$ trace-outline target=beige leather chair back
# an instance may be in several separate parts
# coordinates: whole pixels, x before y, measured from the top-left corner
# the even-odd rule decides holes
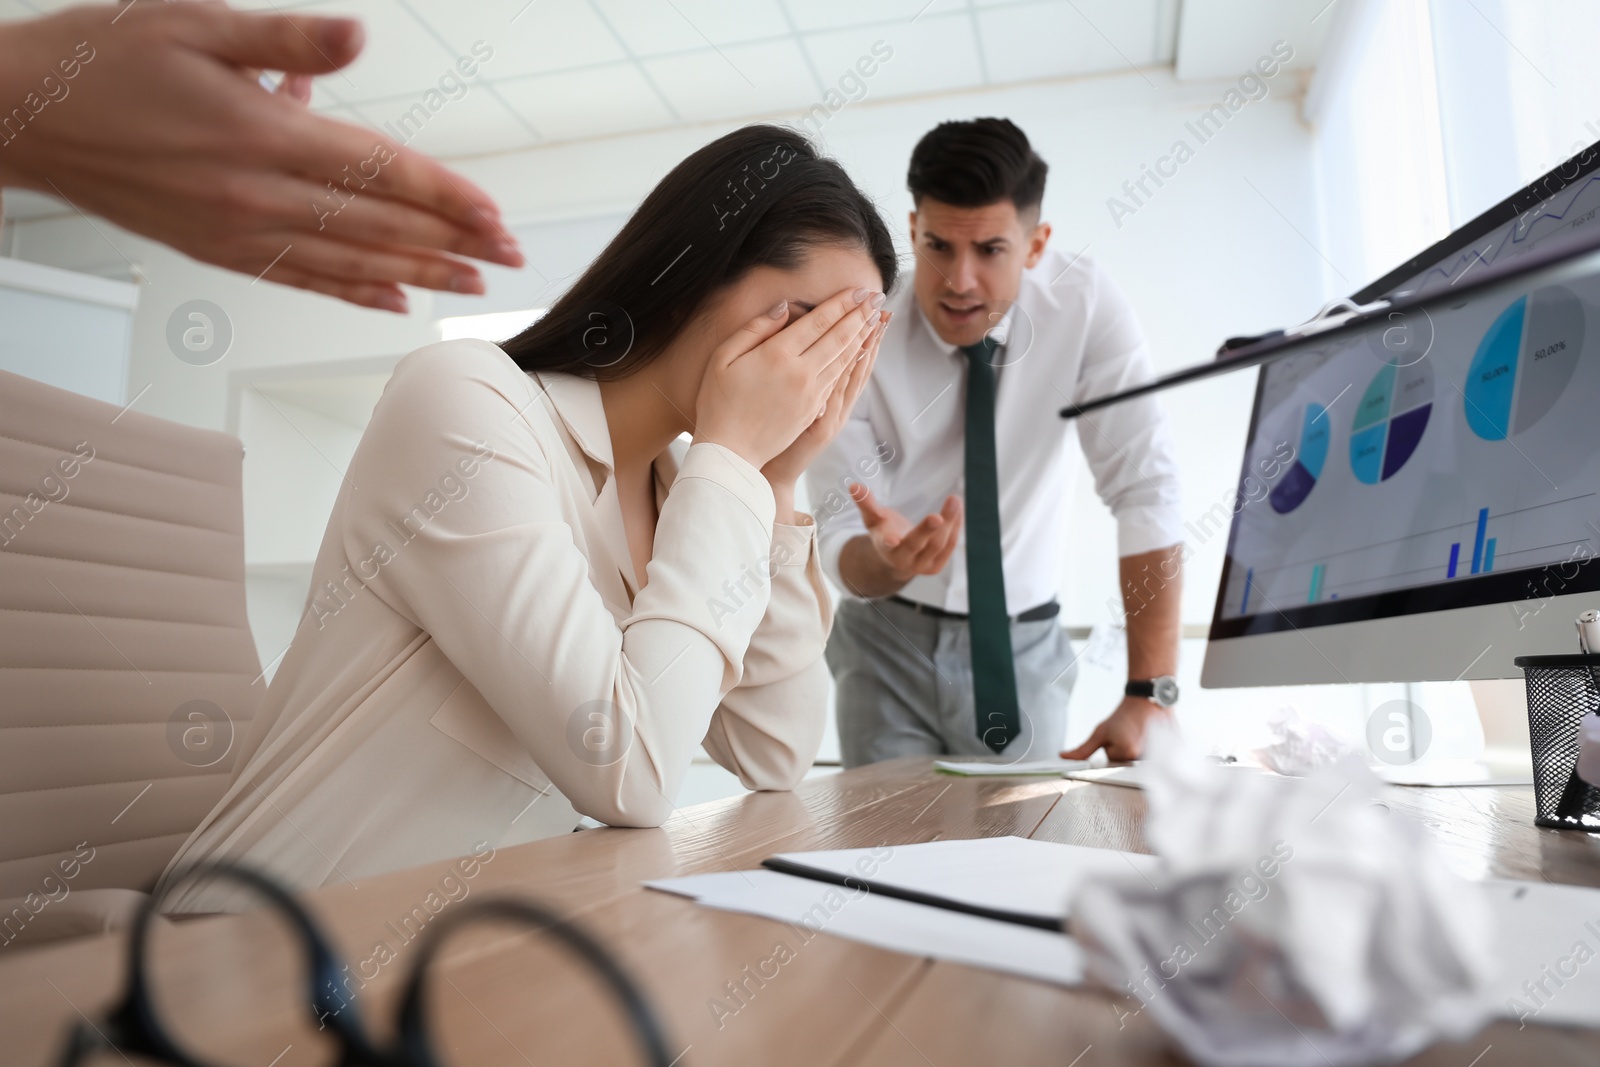
[[[146,891],[225,789],[243,734],[265,688],[246,617],[240,442],[232,436],[168,422],[0,371],[0,898],[111,887]]]

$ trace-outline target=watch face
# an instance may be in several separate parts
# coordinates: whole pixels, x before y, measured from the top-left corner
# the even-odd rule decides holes
[[[1169,707],[1177,703],[1178,695],[1178,686],[1174,678],[1168,677],[1164,677],[1153,680],[1153,698],[1155,702],[1165,707]]]

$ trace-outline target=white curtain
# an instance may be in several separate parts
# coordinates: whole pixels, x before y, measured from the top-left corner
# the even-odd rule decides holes
[[[1336,21],[1306,98],[1305,117],[1315,127],[1331,291],[1351,293],[1433,243],[1452,230],[1429,5],[1427,0],[1343,0],[1327,15]]]

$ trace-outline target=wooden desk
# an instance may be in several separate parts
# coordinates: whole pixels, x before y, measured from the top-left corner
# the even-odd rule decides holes
[[[646,988],[688,1064],[1081,1065],[1182,1062],[1146,1015],[1124,1016],[1106,993],[1064,989],[954,964],[896,954],[821,934],[804,941],[788,924],[701,908],[686,900],[639,888],[645,878],[753,867],[773,852],[1007,835],[1142,851],[1143,795],[1133,790],[1052,779],[965,779],[935,775],[925,759],[898,761],[807,782],[794,794],[758,794],[682,810],[661,830],[589,830],[498,852],[470,883],[470,897],[498,891],[530,894],[573,916],[613,947]],[[461,1064],[631,1063],[629,1042],[613,1010],[576,966],[527,936],[464,942],[446,955],[438,1002],[440,1021],[461,1043]],[[1600,843],[1590,837],[1534,828],[1532,788],[1392,789],[1386,803],[1425,822],[1463,873],[1600,886]],[[243,1062],[267,1067],[288,1043],[296,1045],[275,1067],[301,1062],[308,1043],[291,997],[266,995],[279,978],[236,961],[261,959],[263,935],[259,918],[236,916],[185,922],[171,933],[191,972],[175,997],[197,1027],[244,1051]],[[80,1011],[96,1019],[121,990],[122,936],[30,951],[0,950],[0,1058],[9,1064],[46,1064]],[[305,899],[350,962],[367,957],[449,869],[435,865],[312,892]],[[1592,1064],[1600,1060],[1600,1033],[1512,1023],[1497,1023],[1466,1044],[1435,1047],[1412,1062],[1443,1067]],[[361,990],[359,1002],[370,1027],[386,1032],[411,949],[405,948]],[[782,943],[789,951],[783,962],[764,964]],[[742,997],[730,996],[729,984],[743,982]]]

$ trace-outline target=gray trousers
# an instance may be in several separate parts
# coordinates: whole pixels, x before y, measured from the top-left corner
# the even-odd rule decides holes
[[[968,625],[965,620],[935,618],[887,598],[871,600],[842,597],[826,648],[826,660],[836,684],[836,710],[843,765],[847,768],[908,755],[986,756],[1009,762],[1057,757],[1065,736],[1067,700],[1076,677],[1075,658],[1059,617],[1033,622],[1011,622],[1011,635],[1021,716],[1021,733],[997,756],[981,739],[974,702]]]

